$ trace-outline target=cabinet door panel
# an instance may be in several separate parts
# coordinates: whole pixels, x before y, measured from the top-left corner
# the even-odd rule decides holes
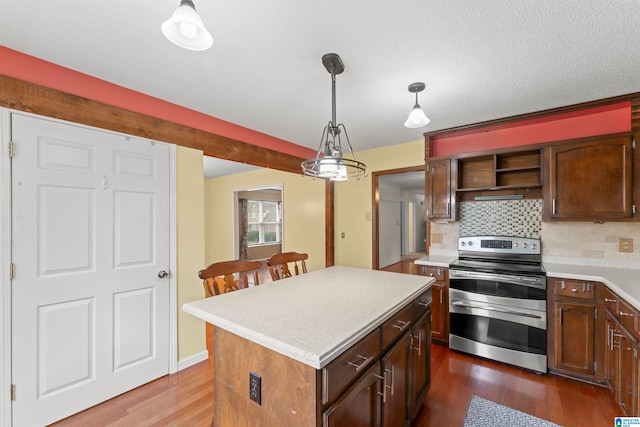
[[[382,410],[384,427],[392,427],[403,426],[408,418],[407,405],[407,390],[408,386],[407,382],[409,362],[409,356],[410,334],[407,332],[382,360],[383,377],[385,377],[384,386],[386,389],[384,393]]]
[[[431,219],[451,219],[454,217],[453,212],[452,200],[451,171],[451,159],[444,159],[442,160],[429,162],[427,174],[427,189],[428,217]]]
[[[631,137],[621,137],[603,140],[572,144],[561,145],[547,148],[547,180],[545,188],[545,220],[555,219],[600,220],[632,217],[632,158]]]
[[[413,377],[411,378],[409,390],[409,414],[412,420],[417,415],[424,398],[429,389],[431,382],[431,342],[430,338],[431,320],[432,314],[428,312],[419,320],[418,320],[412,329],[411,352]]]
[[[595,355],[594,341],[595,337],[595,307],[591,305],[586,305],[562,302],[555,302],[555,308],[557,325],[555,336],[555,367],[565,371],[586,375],[593,375],[595,371],[594,367]]]
[[[448,305],[447,290],[445,285],[435,284],[432,287],[433,294],[432,295],[432,308],[431,312],[432,316],[431,333],[432,338],[439,341],[448,341],[448,332],[446,329],[446,316],[448,316]]]
[[[636,384],[635,379],[636,359],[636,348],[637,342],[633,336],[620,327],[620,366],[620,393],[618,401],[620,405],[625,411],[627,415],[633,415],[636,410],[634,405],[636,390],[635,392]]]
[[[380,374],[380,363],[378,362],[362,375],[362,377],[357,381],[328,409],[323,414],[323,427],[380,427],[380,420],[381,382],[378,377]]]

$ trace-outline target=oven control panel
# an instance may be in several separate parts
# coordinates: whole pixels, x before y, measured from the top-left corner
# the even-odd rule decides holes
[[[493,236],[469,236],[465,237],[459,237],[458,242],[458,250],[468,252],[477,252],[498,253],[529,254],[536,255],[541,254],[541,244],[540,239],[517,237]]]

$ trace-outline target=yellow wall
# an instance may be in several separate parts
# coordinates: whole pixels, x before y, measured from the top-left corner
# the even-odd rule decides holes
[[[177,250],[177,296],[178,312],[177,316],[178,328],[178,361],[187,358],[205,350],[205,326],[203,321],[193,316],[183,312],[181,308],[184,303],[204,297],[202,283],[197,276],[197,272],[204,267],[204,187],[202,151],[177,146],[176,168]]]
[[[271,186],[281,186],[283,206],[283,251],[292,251],[308,253],[309,257],[307,264],[309,271],[325,267],[325,180],[316,180],[297,174],[267,169],[260,169],[255,171],[204,180],[205,194],[205,256],[206,264],[238,258],[234,252],[234,191],[263,188]]]
[[[424,139],[414,142],[384,147],[355,153],[357,160],[366,163],[368,176],[358,181],[335,182],[335,197],[334,201],[335,223],[335,264],[372,269],[372,235],[373,231],[371,217],[367,218],[367,213],[372,213],[372,187],[371,172],[422,165],[425,165],[424,154]],[[341,232],[345,232],[345,238],[341,237]]]

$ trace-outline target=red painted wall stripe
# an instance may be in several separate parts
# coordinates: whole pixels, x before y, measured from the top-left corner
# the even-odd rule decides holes
[[[631,102],[624,102],[615,104],[521,121],[478,129],[433,136],[430,151],[431,156],[448,156],[464,153],[563,140],[591,136],[622,132],[627,132],[631,130]]]
[[[208,132],[303,158],[315,157],[316,152],[312,149],[250,129],[138,92],[108,82],[5,47],[0,45],[0,74],[15,78],[100,102],[180,124]]]

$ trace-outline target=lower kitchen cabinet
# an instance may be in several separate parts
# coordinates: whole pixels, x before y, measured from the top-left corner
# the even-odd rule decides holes
[[[417,414],[429,390],[431,379],[431,359],[430,340],[431,311],[429,307],[431,293],[430,291],[415,300],[382,325],[379,329],[367,336],[347,352],[323,369],[323,404],[327,404],[323,413],[323,427],[344,427],[363,426],[394,427],[411,426],[411,421]],[[359,366],[366,367],[369,360],[375,360],[377,356],[372,351],[372,343],[377,343],[378,351],[382,350],[379,361],[367,369],[360,370]],[[353,378],[358,378],[351,386],[345,387]]]
[[[432,314],[431,333],[431,340],[438,342],[448,344],[449,338],[449,330],[448,326],[449,320],[449,305],[448,293],[449,291],[448,268],[437,267],[433,266],[422,266],[419,274],[435,278],[436,282],[432,286],[432,301],[431,310]]]
[[[382,412],[383,426],[388,427],[396,427],[403,426],[408,420],[408,401],[407,397],[409,368],[409,355],[411,339],[411,334],[407,333],[393,347],[382,360],[383,398]]]
[[[568,375],[595,382],[601,382],[601,374],[597,367],[600,347],[596,340],[597,334],[597,308],[596,295],[597,283],[553,278],[548,278],[549,320],[548,329],[549,337],[548,354],[549,370],[553,372]]]
[[[430,335],[432,313],[428,310],[414,325],[411,332],[410,358],[412,359],[412,372],[410,372],[409,384],[408,403],[409,419],[415,418],[426,396],[431,384],[431,333]]]
[[[638,393],[638,339],[633,331],[638,329],[637,324],[638,311],[629,306],[626,302],[608,290],[605,299],[617,305],[608,304],[605,316],[606,345],[605,352],[605,382],[613,392],[616,400],[627,416],[636,416],[640,409]]]
[[[330,427],[347,426],[360,427],[376,427],[380,426],[381,403],[380,396],[382,394],[380,376],[380,363],[378,362],[365,372],[359,380],[355,383],[333,404],[323,414],[323,427]]]

